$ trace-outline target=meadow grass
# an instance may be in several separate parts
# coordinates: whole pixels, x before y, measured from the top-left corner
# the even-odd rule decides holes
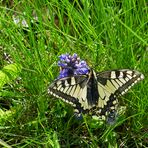
[[[8,73],[11,72],[7,79],[7,74],[0,75],[0,79],[4,81],[0,87],[0,101],[1,105],[0,116],[0,145],[7,148],[14,147],[52,147],[56,148],[63,147],[108,147],[112,148],[119,147],[146,147],[148,140],[148,100],[147,96],[148,92],[148,43],[147,29],[148,19],[148,8],[145,0],[138,1],[134,0],[128,1],[105,0],[95,1],[90,0],[82,1],[67,1],[69,0],[57,1],[53,0],[49,1],[43,1],[39,0],[35,1],[18,1],[16,0],[10,3],[6,1],[1,2],[0,10],[1,14],[0,19],[0,63],[1,71],[6,65],[10,66]],[[102,71],[114,69],[135,69],[141,72],[145,75],[145,79],[134,87],[125,95],[119,99],[122,106],[127,108],[114,125],[109,125],[98,120],[95,120],[86,115],[83,120],[78,120],[74,117],[72,107],[58,99],[55,99],[47,94],[48,85],[59,75],[59,69],[57,65],[58,56],[64,53],[76,53],[83,59],[87,61],[88,65],[98,71]],[[3,55],[5,53],[10,54],[9,63]]]

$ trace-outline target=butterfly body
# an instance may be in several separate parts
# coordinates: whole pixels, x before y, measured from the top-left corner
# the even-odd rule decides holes
[[[74,75],[58,79],[57,79],[50,85],[48,89],[48,93],[58,98],[60,98],[65,102],[72,105],[77,113],[78,114],[84,113],[89,113],[89,114],[98,116],[100,118],[105,120],[108,115],[112,116],[115,111],[117,110],[118,104],[118,97],[122,95],[128,91],[131,87],[132,86],[144,78],[143,74],[137,71],[125,69],[121,70],[117,70],[101,72],[97,73],[92,69],[90,69],[89,73],[84,75]]]

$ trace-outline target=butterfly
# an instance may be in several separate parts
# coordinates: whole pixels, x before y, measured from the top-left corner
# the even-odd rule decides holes
[[[98,117],[103,120],[105,120],[108,118],[112,118],[115,114],[118,107],[118,98],[123,95],[134,85],[141,80],[144,79],[144,75],[138,71],[126,69],[108,71],[100,72],[96,73],[93,69],[90,69],[89,74],[68,76],[63,78],[57,79],[50,85],[48,89],[48,93],[58,98],[60,98],[65,102],[73,106],[74,108],[75,113],[79,115],[84,114],[89,114],[94,115]]]

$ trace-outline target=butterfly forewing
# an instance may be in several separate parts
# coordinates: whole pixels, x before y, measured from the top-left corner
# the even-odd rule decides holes
[[[143,73],[142,75],[140,72],[134,70],[122,69],[124,70],[119,70],[109,71],[101,72],[97,74],[97,78],[99,83],[106,88],[107,91],[114,93],[115,96],[119,96],[124,94],[125,93],[135,84],[141,80],[144,79]]]
[[[87,106],[87,103],[85,103],[86,96],[87,94],[87,90],[88,76],[86,75],[81,75],[77,76],[67,77],[64,78],[55,80],[49,87],[47,92],[54,96],[58,98],[60,98],[65,102],[70,104],[76,108],[79,106],[80,111],[81,110],[81,106]]]

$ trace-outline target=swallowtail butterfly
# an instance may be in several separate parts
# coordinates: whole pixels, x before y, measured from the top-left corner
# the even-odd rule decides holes
[[[134,85],[139,81],[143,79],[144,79],[144,75],[137,71],[133,70],[125,69],[109,71],[102,72],[96,73],[94,70],[90,69],[88,74],[77,75],[69,76],[62,78],[57,79],[50,85],[48,89],[48,93],[58,98],[60,98],[65,102],[72,105],[77,113],[77,114],[86,113],[93,115],[95,115],[104,120],[106,120],[108,116],[112,116],[117,109],[118,105],[118,97],[123,95],[124,94]]]

